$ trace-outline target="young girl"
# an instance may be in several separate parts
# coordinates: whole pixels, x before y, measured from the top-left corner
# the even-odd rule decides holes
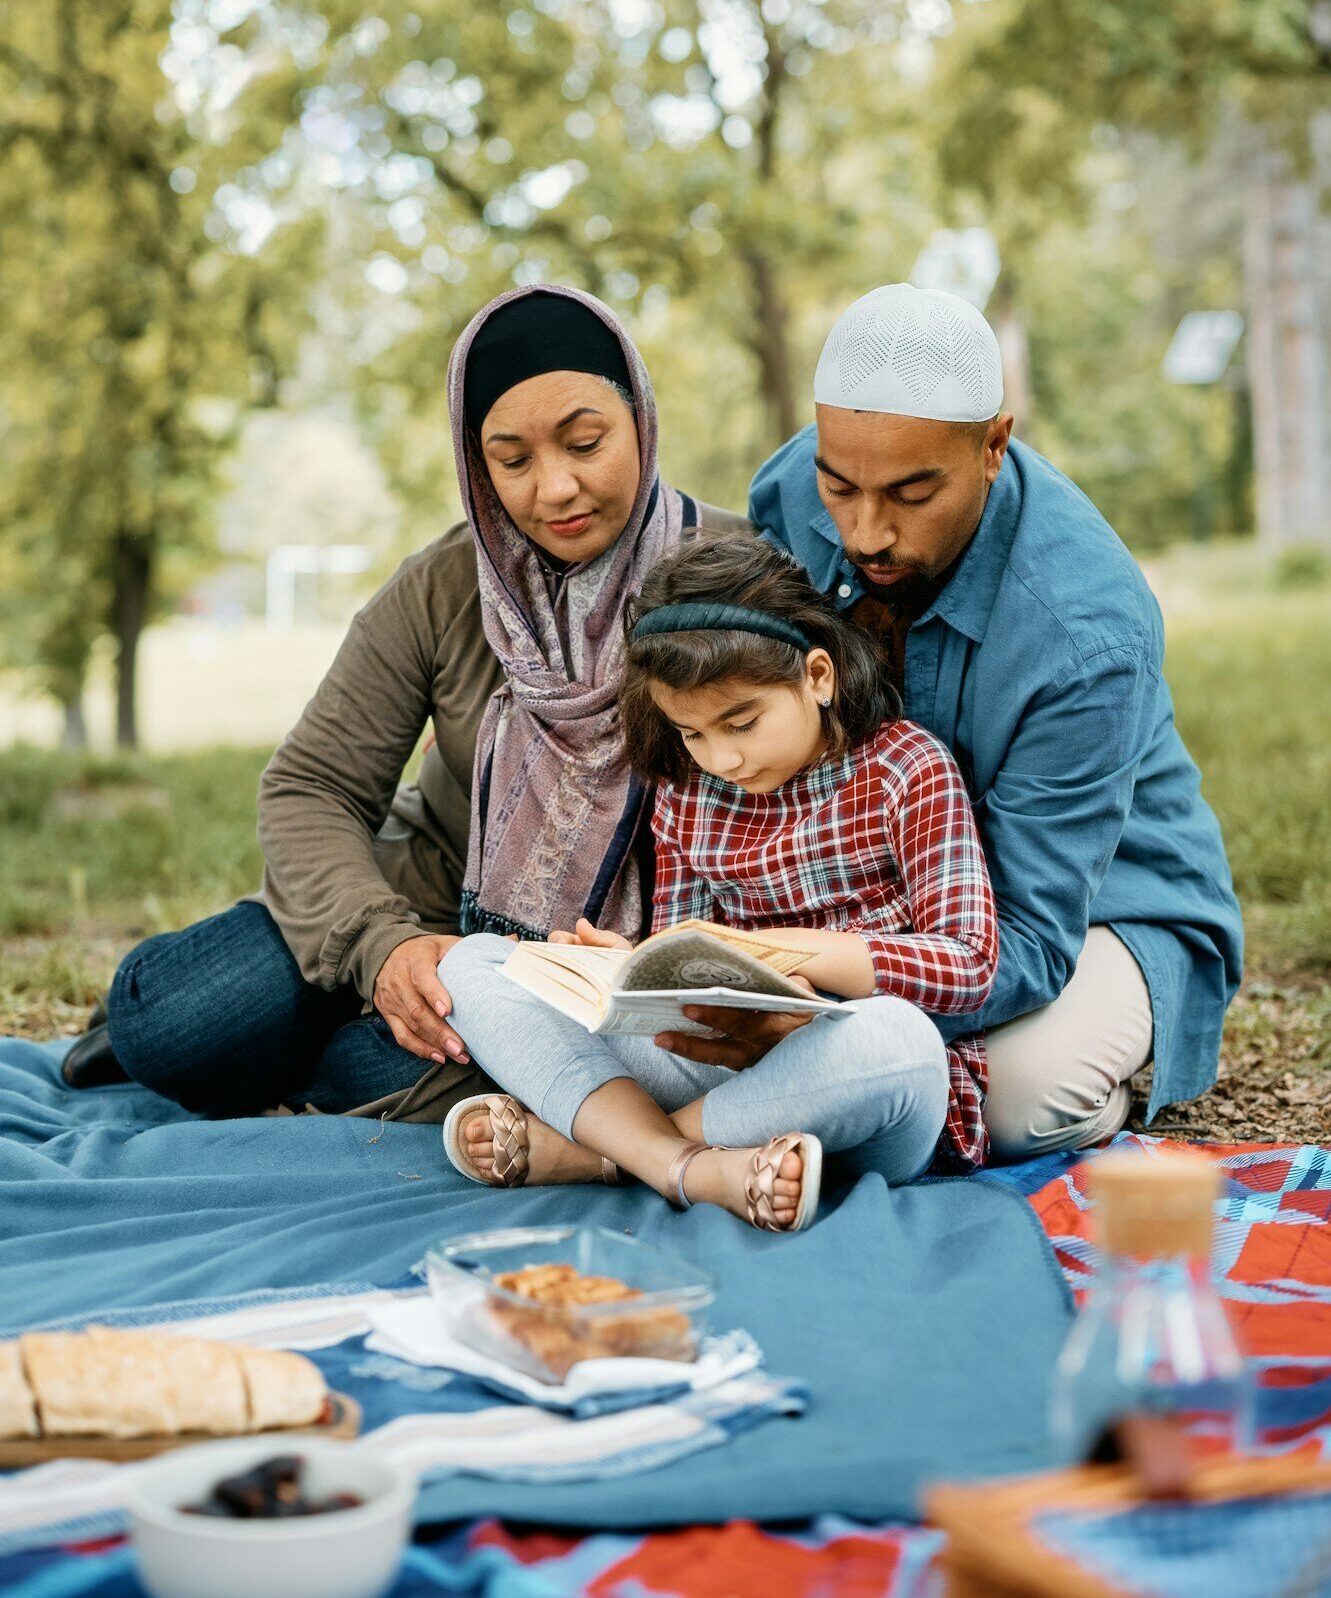
[[[875,641],[822,600],[795,562],[756,538],[695,541],[655,569],[631,609],[620,701],[627,755],[640,777],[659,784],[653,821],[656,855],[653,930],[696,916],[817,951],[801,972],[816,989],[856,1002],[852,1012],[798,1023],[753,1067],[737,1071],[690,1062],[646,1038],[596,1037],[499,974],[513,944],[491,935],[465,938],[439,967],[454,1004],[451,1022],[505,1094],[469,1099],[453,1109],[443,1134],[450,1159],[466,1176],[496,1185],[617,1179],[622,1167],[680,1205],[710,1201],[768,1230],[801,1230],[816,1214],[823,1152],[855,1151],[855,1163],[901,1184],[925,1171],[943,1138],[944,1153],[963,1167],[983,1163],[985,1062],[978,1035],[946,1047],[926,1013],[978,1009],[992,985],[998,951],[995,907],[968,796],[954,759],[928,732],[904,720]],[[551,939],[628,947],[623,939],[582,922]]]

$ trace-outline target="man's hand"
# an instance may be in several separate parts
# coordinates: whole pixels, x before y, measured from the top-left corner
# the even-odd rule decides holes
[[[419,1057],[445,1065],[447,1056],[464,1064],[470,1060],[464,1042],[444,1020],[451,1010],[451,998],[438,979],[437,965],[460,938],[453,936],[422,934],[400,943],[383,962],[374,985],[373,1005],[389,1026],[398,1044]]]
[[[574,932],[555,930],[550,933],[547,942],[554,943],[629,950],[633,947],[630,941],[613,931],[596,929],[586,918],[579,918]]]
[[[751,1067],[786,1036],[812,1019],[812,1015],[742,1010],[718,1006],[684,1006],[684,1013],[691,1020],[698,1021],[725,1035],[714,1038],[678,1033],[661,1033],[654,1038],[657,1045],[694,1061],[739,1070]],[[814,988],[802,977],[795,975],[789,979],[814,996]]]

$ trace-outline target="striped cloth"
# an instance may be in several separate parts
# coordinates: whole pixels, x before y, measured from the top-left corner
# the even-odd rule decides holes
[[[752,930],[781,925],[859,933],[870,948],[878,993],[899,996],[934,1014],[964,1014],[979,1009],[992,986],[998,958],[997,916],[985,860],[962,774],[949,751],[921,726],[897,719],[840,757],[827,757],[768,794],[752,793],[698,770],[686,786],[660,788],[653,823],[656,840],[655,932],[690,916]],[[960,1036],[948,1048],[951,1092],[940,1150],[945,1165],[965,1170],[983,1165],[989,1145],[982,1115],[988,1068],[979,1033]]]
[[[364,1433],[359,1445],[430,1481],[455,1473],[534,1482],[585,1482],[650,1470],[701,1449],[721,1445],[734,1434],[770,1416],[800,1413],[806,1400],[802,1386],[754,1368],[754,1359],[718,1360],[713,1385],[644,1394],[640,1406],[578,1416],[515,1402],[498,1402],[492,1385],[444,1370],[423,1368],[374,1350],[375,1316],[391,1306],[425,1296],[418,1282],[392,1289],[327,1285],[284,1293],[262,1291],[234,1298],[83,1316],[46,1329],[75,1330],[88,1323],[163,1329],[304,1352],[319,1365],[331,1389],[351,1395],[362,1409]],[[33,1547],[75,1543],[119,1534],[125,1525],[122,1507],[126,1465],[70,1458],[0,1477],[0,1590],[8,1591],[3,1558]]]

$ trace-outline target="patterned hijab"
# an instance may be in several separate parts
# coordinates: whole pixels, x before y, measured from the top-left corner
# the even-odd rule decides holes
[[[622,748],[616,699],[623,656],[622,612],[648,573],[681,539],[685,502],[657,476],[657,418],[652,388],[640,356],[616,316],[595,297],[561,286],[540,285],[503,294],[478,313],[461,336],[449,361],[448,398],[460,490],[477,549],[480,599],[486,638],[504,668],[505,680],[485,709],[477,741],[462,918],[463,932],[498,931],[542,938],[555,928],[571,929],[579,915],[636,940],[643,933],[646,905],[638,849],[648,795],[629,770]],[[641,471],[638,493],[622,534],[602,555],[555,574],[502,508],[476,440],[464,422],[468,355],[480,329],[503,305],[535,293],[569,297],[611,329],[623,348],[635,410]]]

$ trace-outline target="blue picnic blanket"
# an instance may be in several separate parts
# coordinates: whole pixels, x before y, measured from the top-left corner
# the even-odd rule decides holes
[[[58,1081],[61,1046],[0,1040],[0,1325],[29,1325],[104,1310],[323,1283],[385,1285],[402,1279],[436,1239],[493,1226],[577,1221],[620,1228],[702,1264],[720,1280],[715,1325],[748,1329],[764,1349],[769,1369],[808,1388],[807,1413],[745,1430],[721,1446],[644,1472],[594,1484],[513,1482],[454,1476],[422,1492],[420,1516],[436,1520],[492,1515],[578,1527],[802,1518],[827,1511],[871,1519],[913,1513],[924,1482],[1039,1468],[1049,1463],[1044,1421],[1049,1370],[1071,1316],[1070,1297],[1031,1206],[1004,1186],[948,1179],[891,1190],[877,1176],[825,1191],[823,1214],[809,1232],[788,1238],[761,1234],[710,1206],[677,1214],[645,1188],[565,1187],[498,1192],[467,1183],[444,1162],[438,1128],[321,1116],[205,1122],[134,1086],[70,1093]]]

